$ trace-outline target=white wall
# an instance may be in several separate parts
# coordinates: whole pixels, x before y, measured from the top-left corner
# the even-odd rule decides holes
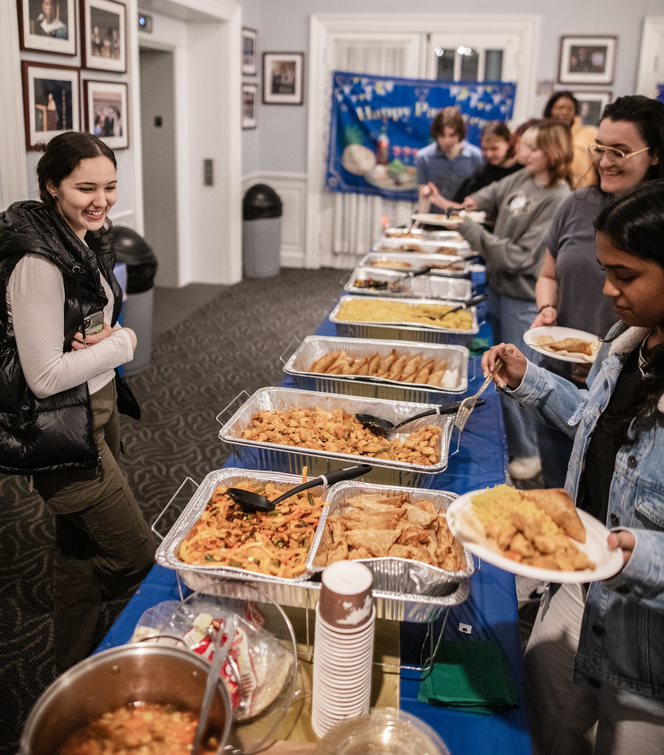
[[[258,172],[260,165],[260,139],[266,132],[260,128],[264,107],[261,103],[260,85],[256,102],[258,128],[243,130],[242,143],[242,172],[244,176]],[[242,5],[242,26],[258,30],[261,24],[260,10],[261,6],[260,0],[243,0]],[[259,31],[258,37],[257,60],[257,76],[251,76],[243,75],[242,79],[243,83],[261,84],[262,35]]]
[[[260,17],[258,26],[260,51],[304,51],[308,57],[308,23],[310,14],[325,13],[338,13],[350,16],[354,13],[400,14],[406,12],[413,16],[419,13],[492,15],[496,13],[536,15],[541,17],[541,36],[537,45],[539,52],[537,81],[556,81],[560,40],[561,35],[593,34],[618,36],[615,83],[611,86],[596,89],[611,89],[614,96],[633,93],[635,88],[643,17],[662,13],[662,0],[635,0],[629,3],[619,0],[506,0],[497,5],[495,0],[472,0],[464,5],[442,0],[412,0],[405,6],[402,0],[284,0],[276,2],[264,0],[260,4]],[[257,131],[260,137],[260,171],[305,172],[307,104],[302,107],[266,105],[261,107]],[[546,99],[546,94],[535,98],[538,116]],[[255,10],[255,0],[240,0],[244,8]],[[242,136],[246,144],[248,131]],[[243,173],[251,172],[243,166]]]

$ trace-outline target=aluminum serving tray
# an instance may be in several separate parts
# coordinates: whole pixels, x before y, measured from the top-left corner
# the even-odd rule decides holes
[[[358,266],[353,271],[349,280],[343,289],[349,293],[356,294],[394,298],[422,298],[452,300],[466,302],[472,298],[472,284],[469,279],[460,277],[445,277],[438,275],[425,275],[412,278],[406,278],[403,273],[379,268]],[[370,279],[397,284],[401,284],[397,290],[373,289],[360,286],[358,282]]]
[[[381,268],[380,263],[403,263],[408,264],[408,268],[403,268],[403,273],[434,264],[444,265],[450,263],[458,263],[464,267],[457,269],[446,268],[438,270],[434,269],[427,275],[458,278],[470,277],[472,270],[472,263],[460,256],[432,254],[426,255],[420,255],[404,253],[370,252],[360,260],[358,267],[368,268],[373,271],[391,270],[391,268]]]
[[[413,238],[384,237],[375,243],[373,248],[377,251],[389,251],[422,254],[450,254],[450,250],[458,250],[459,253],[470,251],[470,247],[468,242],[457,236],[437,239]]]
[[[384,399],[428,403],[442,403],[449,401],[450,395],[464,393],[468,386],[468,367],[469,353],[467,348],[462,346],[351,338],[343,338],[327,336],[307,336],[284,364],[284,372],[292,376],[297,387],[323,392],[338,393]],[[311,372],[309,368],[318,359],[328,353],[343,350],[352,358],[374,354],[387,355],[393,349],[410,355],[419,354],[425,359],[444,359],[450,367],[448,374],[452,378],[445,387],[439,388],[423,385],[406,383],[368,376],[346,375],[334,375]]]
[[[465,331],[405,324],[373,323],[349,321],[340,321],[337,316],[343,302],[358,299],[366,300],[366,297],[348,296],[342,296],[329,316],[329,320],[336,325],[336,336],[349,337],[383,339],[394,339],[429,343],[467,345],[471,338],[479,332],[476,307],[469,307],[472,317],[471,331]],[[450,302],[443,300],[413,299],[400,299],[399,303],[416,305],[429,304],[435,305],[448,304],[452,306],[458,306],[459,302]],[[385,297],[372,297],[373,301],[393,302],[396,300]]]
[[[390,484],[430,487],[434,484],[435,476],[446,469],[454,415],[438,415],[417,420],[407,426],[409,430],[396,433],[395,437],[403,439],[420,427],[430,424],[439,425],[442,429],[438,463],[428,466],[411,464],[355,454],[344,454],[271,443],[261,443],[243,438],[242,434],[249,426],[253,415],[261,411],[279,412],[301,408],[341,409],[349,414],[368,413],[396,422],[430,408],[429,404],[399,402],[309,391],[280,387],[266,387],[258,390],[242,404],[229,420],[224,423],[219,433],[220,439],[232,446],[241,463],[254,468],[269,469],[297,474],[306,465],[310,474],[316,475],[357,463],[365,463],[372,466],[372,470],[364,477],[368,480]],[[218,420],[234,403],[219,415]]]
[[[244,578],[259,581],[266,579],[278,583],[290,584],[305,580],[315,571],[309,566],[301,576],[290,578],[282,578],[231,566],[207,566],[187,564],[178,557],[178,552],[182,542],[203,513],[216,488],[220,485],[230,487],[249,480],[282,484],[287,488],[297,485],[302,481],[301,475],[282,474],[274,472],[249,470],[229,467],[212,471],[205,477],[160,545],[156,554],[157,563],[168,568],[174,569],[183,574],[190,572],[201,576],[203,580],[208,580],[212,577],[221,578]],[[322,534],[322,528],[319,524],[312,542],[311,553],[315,550]],[[327,494],[327,487],[323,486],[314,492],[323,489],[325,498]]]
[[[408,234],[417,239],[429,240],[452,239],[459,241],[464,241],[463,237],[456,230],[425,230],[419,226],[414,226],[409,230],[404,226],[399,227],[388,227],[383,230],[382,238],[403,238],[404,234]]]
[[[226,587],[232,597],[242,598],[242,584],[247,584],[246,600],[256,600],[256,593],[252,586],[280,605],[314,610],[318,600],[320,584],[303,577],[288,580],[230,567],[224,568],[207,568],[183,563],[176,555],[179,544],[201,514],[214,490],[218,484],[230,485],[243,479],[255,479],[296,484],[302,480],[300,476],[233,468],[212,471],[207,475],[161,544],[156,554],[157,563],[167,568],[177,571],[185,585],[195,591],[209,591],[211,583],[215,584],[215,595],[223,595]],[[445,610],[466,600],[469,594],[469,586],[466,580],[457,584],[456,589],[443,596],[398,594],[387,590],[373,589],[377,618],[389,620],[422,623],[434,621],[441,617]],[[320,523],[311,546],[314,550],[323,530]]]
[[[401,594],[374,588],[372,592],[376,611],[376,618],[394,621],[416,623],[427,623],[439,620],[448,608],[458,605],[467,599],[470,591],[469,582],[465,580],[458,583],[456,589],[450,594],[442,597],[411,594]],[[249,585],[255,585],[255,588],[282,607],[286,606],[314,610],[317,604],[321,587],[320,582],[306,581],[290,584],[276,583],[267,578],[260,581],[239,578],[238,583],[248,583],[246,600],[256,600],[255,590],[249,590]],[[186,586],[195,591],[203,591],[210,586],[210,579],[203,574],[192,572],[184,572],[181,577]],[[224,587],[234,598],[243,598],[242,591],[229,581],[220,581],[215,588],[215,594],[224,596]]]
[[[464,566],[461,570],[452,572],[426,563],[402,558],[380,558],[358,559],[373,571],[375,588],[393,592],[434,596],[443,596],[453,593],[459,583],[470,578],[474,571],[474,564],[470,552],[463,548]],[[373,494],[395,498],[405,493],[409,495],[411,499],[429,501],[434,505],[443,521],[448,507],[457,496],[449,492],[416,490],[400,487],[389,487],[354,481],[345,481],[331,486],[327,496],[328,503],[321,517],[316,543],[310,550],[307,568],[313,572],[321,572],[324,567],[315,564],[318,553],[330,539],[330,532],[326,522],[332,517],[353,509],[352,501],[360,495]]]

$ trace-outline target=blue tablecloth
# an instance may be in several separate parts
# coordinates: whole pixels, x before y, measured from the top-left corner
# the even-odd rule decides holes
[[[520,705],[489,715],[474,714],[422,703],[417,700],[419,682],[413,672],[402,671],[400,703],[402,708],[422,718],[439,732],[453,755],[475,755],[478,751],[488,755],[527,755],[531,752],[525,714],[525,695],[516,597],[513,577],[482,562],[471,580],[470,597],[466,602],[450,610],[445,627],[444,638],[472,642],[476,640],[494,640],[501,648],[520,699]],[[463,434],[460,451],[452,456],[447,470],[436,477],[434,488],[460,493],[504,482],[507,457],[503,420],[498,396],[491,387],[485,395],[487,404],[473,413]],[[97,650],[103,650],[128,641],[141,615],[147,608],[165,600],[178,600],[179,596],[174,572],[155,566],[134,595]],[[402,657],[414,648],[421,649],[425,627],[415,624],[401,624]],[[335,335],[334,325],[326,319],[317,330],[318,335]],[[482,382],[478,367],[476,377],[470,381],[468,393],[474,392]],[[479,335],[490,340],[490,330],[484,324]],[[239,466],[232,457],[227,464]],[[282,384],[293,385],[287,378]]]

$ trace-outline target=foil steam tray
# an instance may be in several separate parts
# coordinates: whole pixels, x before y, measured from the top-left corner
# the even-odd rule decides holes
[[[341,321],[337,316],[344,302],[359,299],[366,301],[366,297],[348,296],[342,296],[337,304],[329,315],[329,320],[336,325],[336,336],[358,338],[393,339],[430,343],[467,345],[471,338],[479,332],[479,327],[476,307],[469,307],[472,318],[471,330],[467,331],[443,328],[426,327],[415,325],[396,323],[372,323],[356,321]],[[415,299],[399,299],[400,303],[415,306],[425,304],[437,305],[448,304],[452,307],[460,303],[441,300]],[[383,297],[372,297],[372,301],[394,302],[394,299]]]
[[[422,595],[391,592],[374,588],[372,593],[376,610],[376,618],[394,621],[416,623],[428,623],[440,619],[448,608],[458,605],[468,598],[470,590],[468,579],[457,583],[453,592],[443,596]],[[318,602],[321,587],[320,583],[309,580],[290,584],[286,584],[273,581],[268,578],[258,581],[247,578],[240,581],[219,579],[215,586],[214,594],[224,595],[226,590],[235,598],[243,598],[241,586],[238,590],[237,584],[247,583],[247,600],[256,600],[252,586],[282,607],[292,607],[314,610]],[[210,592],[211,580],[209,576],[200,572],[189,571],[181,573],[181,577],[186,586],[195,591]]]
[[[472,270],[472,263],[461,256],[453,255],[440,255],[436,254],[422,255],[411,253],[391,253],[386,250],[383,252],[371,252],[365,255],[358,263],[358,267],[365,267],[375,271],[385,269],[393,269],[390,267],[382,268],[381,265],[400,265],[403,272],[413,271],[431,265],[441,265],[440,269],[434,268],[428,275],[435,275],[447,277],[470,277]]]
[[[394,436],[402,439],[426,424],[436,424],[442,428],[439,450],[439,460],[436,464],[425,466],[361,455],[340,453],[243,439],[242,434],[249,426],[253,415],[262,411],[275,412],[306,408],[318,408],[328,411],[340,408],[348,414],[369,413],[396,423],[429,408],[430,404],[399,402],[279,387],[266,387],[258,390],[244,402],[224,424],[219,432],[220,439],[232,446],[242,464],[253,468],[268,469],[298,474],[305,464],[311,474],[318,475],[353,464],[364,463],[371,465],[373,470],[364,477],[375,482],[430,487],[435,483],[435,476],[446,469],[454,415],[438,415],[417,420],[407,426],[408,430],[397,432]]]
[[[307,568],[303,574],[292,578],[286,578],[267,575],[237,567],[192,565],[181,560],[178,555],[180,545],[203,513],[216,488],[220,485],[231,487],[247,480],[266,482],[273,482],[284,485],[284,489],[298,485],[302,480],[301,475],[282,474],[275,472],[249,470],[230,467],[212,471],[205,477],[160,545],[156,553],[157,563],[168,568],[174,569],[182,573],[200,573],[205,579],[216,578],[232,578],[245,577],[256,581],[267,580],[288,584],[306,579],[313,573],[313,569]],[[320,524],[315,533],[310,550],[313,552],[322,534]],[[314,491],[317,495],[323,490],[323,498],[327,496],[327,486],[322,486]]]
[[[377,251],[390,251],[425,254],[440,254],[461,253],[470,251],[470,247],[467,241],[457,235],[440,238],[422,238],[417,236],[407,237],[383,237],[372,247]]]
[[[320,584],[303,576],[289,580],[231,567],[205,567],[186,564],[177,557],[177,551],[182,540],[200,516],[214,490],[219,484],[230,485],[249,479],[274,482],[292,485],[301,482],[301,476],[289,475],[272,472],[233,468],[211,471],[202,482],[158,548],[156,555],[157,563],[167,568],[177,571],[185,585],[192,590],[241,599],[256,600],[256,590],[283,606],[310,609],[314,609],[318,601]],[[466,600],[469,594],[468,581],[460,581],[452,591],[445,590],[446,594],[441,596],[433,595],[402,594],[375,588],[373,592],[377,618],[418,623],[425,623],[439,619],[445,610]],[[320,522],[310,550],[314,552],[323,531]],[[241,592],[246,584],[246,596]]]
[[[343,289],[353,294],[374,295],[393,298],[399,298],[404,297],[454,300],[466,302],[472,298],[472,284],[469,279],[458,277],[445,277],[438,275],[426,275],[408,278],[402,273],[385,269],[358,266],[354,269],[349,280]],[[383,282],[394,287],[391,289],[367,288],[362,286],[361,281],[373,280]]]
[[[373,573],[375,588],[400,593],[436,596],[444,596],[455,592],[459,583],[469,579],[475,570],[471,553],[459,545],[464,557],[462,570],[451,572],[430,564],[408,559],[391,557],[360,559]],[[449,492],[417,490],[401,487],[389,487],[354,481],[344,481],[331,486],[327,498],[328,503],[321,517],[316,545],[310,549],[307,569],[312,572],[322,571],[323,567],[316,564],[317,557],[321,549],[325,547],[330,537],[330,531],[327,525],[330,518],[353,509],[353,500],[360,495],[375,494],[388,498],[397,498],[405,493],[413,500],[424,500],[432,503],[443,521],[448,507],[457,496]]]
[[[346,394],[377,398],[425,403],[443,403],[450,400],[450,394],[460,394],[466,392],[468,385],[468,349],[463,346],[420,343],[374,339],[344,338],[325,336],[307,336],[284,364],[284,372],[292,377],[298,387],[324,392]],[[345,351],[349,357],[369,356],[373,354],[388,355],[392,349],[410,355],[420,354],[423,359],[444,359],[449,366],[444,385],[439,388],[421,384],[405,383],[378,377],[351,375],[336,375],[310,372],[310,365],[329,352]]]

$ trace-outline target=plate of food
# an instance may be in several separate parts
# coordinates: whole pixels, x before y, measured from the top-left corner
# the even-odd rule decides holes
[[[556,326],[541,326],[527,331],[523,337],[525,343],[535,351],[558,360],[574,363],[593,363],[600,346],[599,338],[591,333],[576,329]]]
[[[458,212],[454,212],[450,214],[442,213],[415,213],[411,216],[413,220],[426,225],[432,225],[450,228],[459,225],[465,221],[470,220],[477,223],[485,223],[487,214],[483,211],[471,211],[461,210]]]
[[[620,550],[609,551],[607,544],[608,531],[604,525],[585,511],[577,509],[563,489],[519,490],[506,485],[499,486],[472,492],[459,497],[448,507],[447,518],[450,529],[455,538],[474,554],[497,567],[514,574],[557,583],[586,583],[610,578],[622,568],[622,554]]]

